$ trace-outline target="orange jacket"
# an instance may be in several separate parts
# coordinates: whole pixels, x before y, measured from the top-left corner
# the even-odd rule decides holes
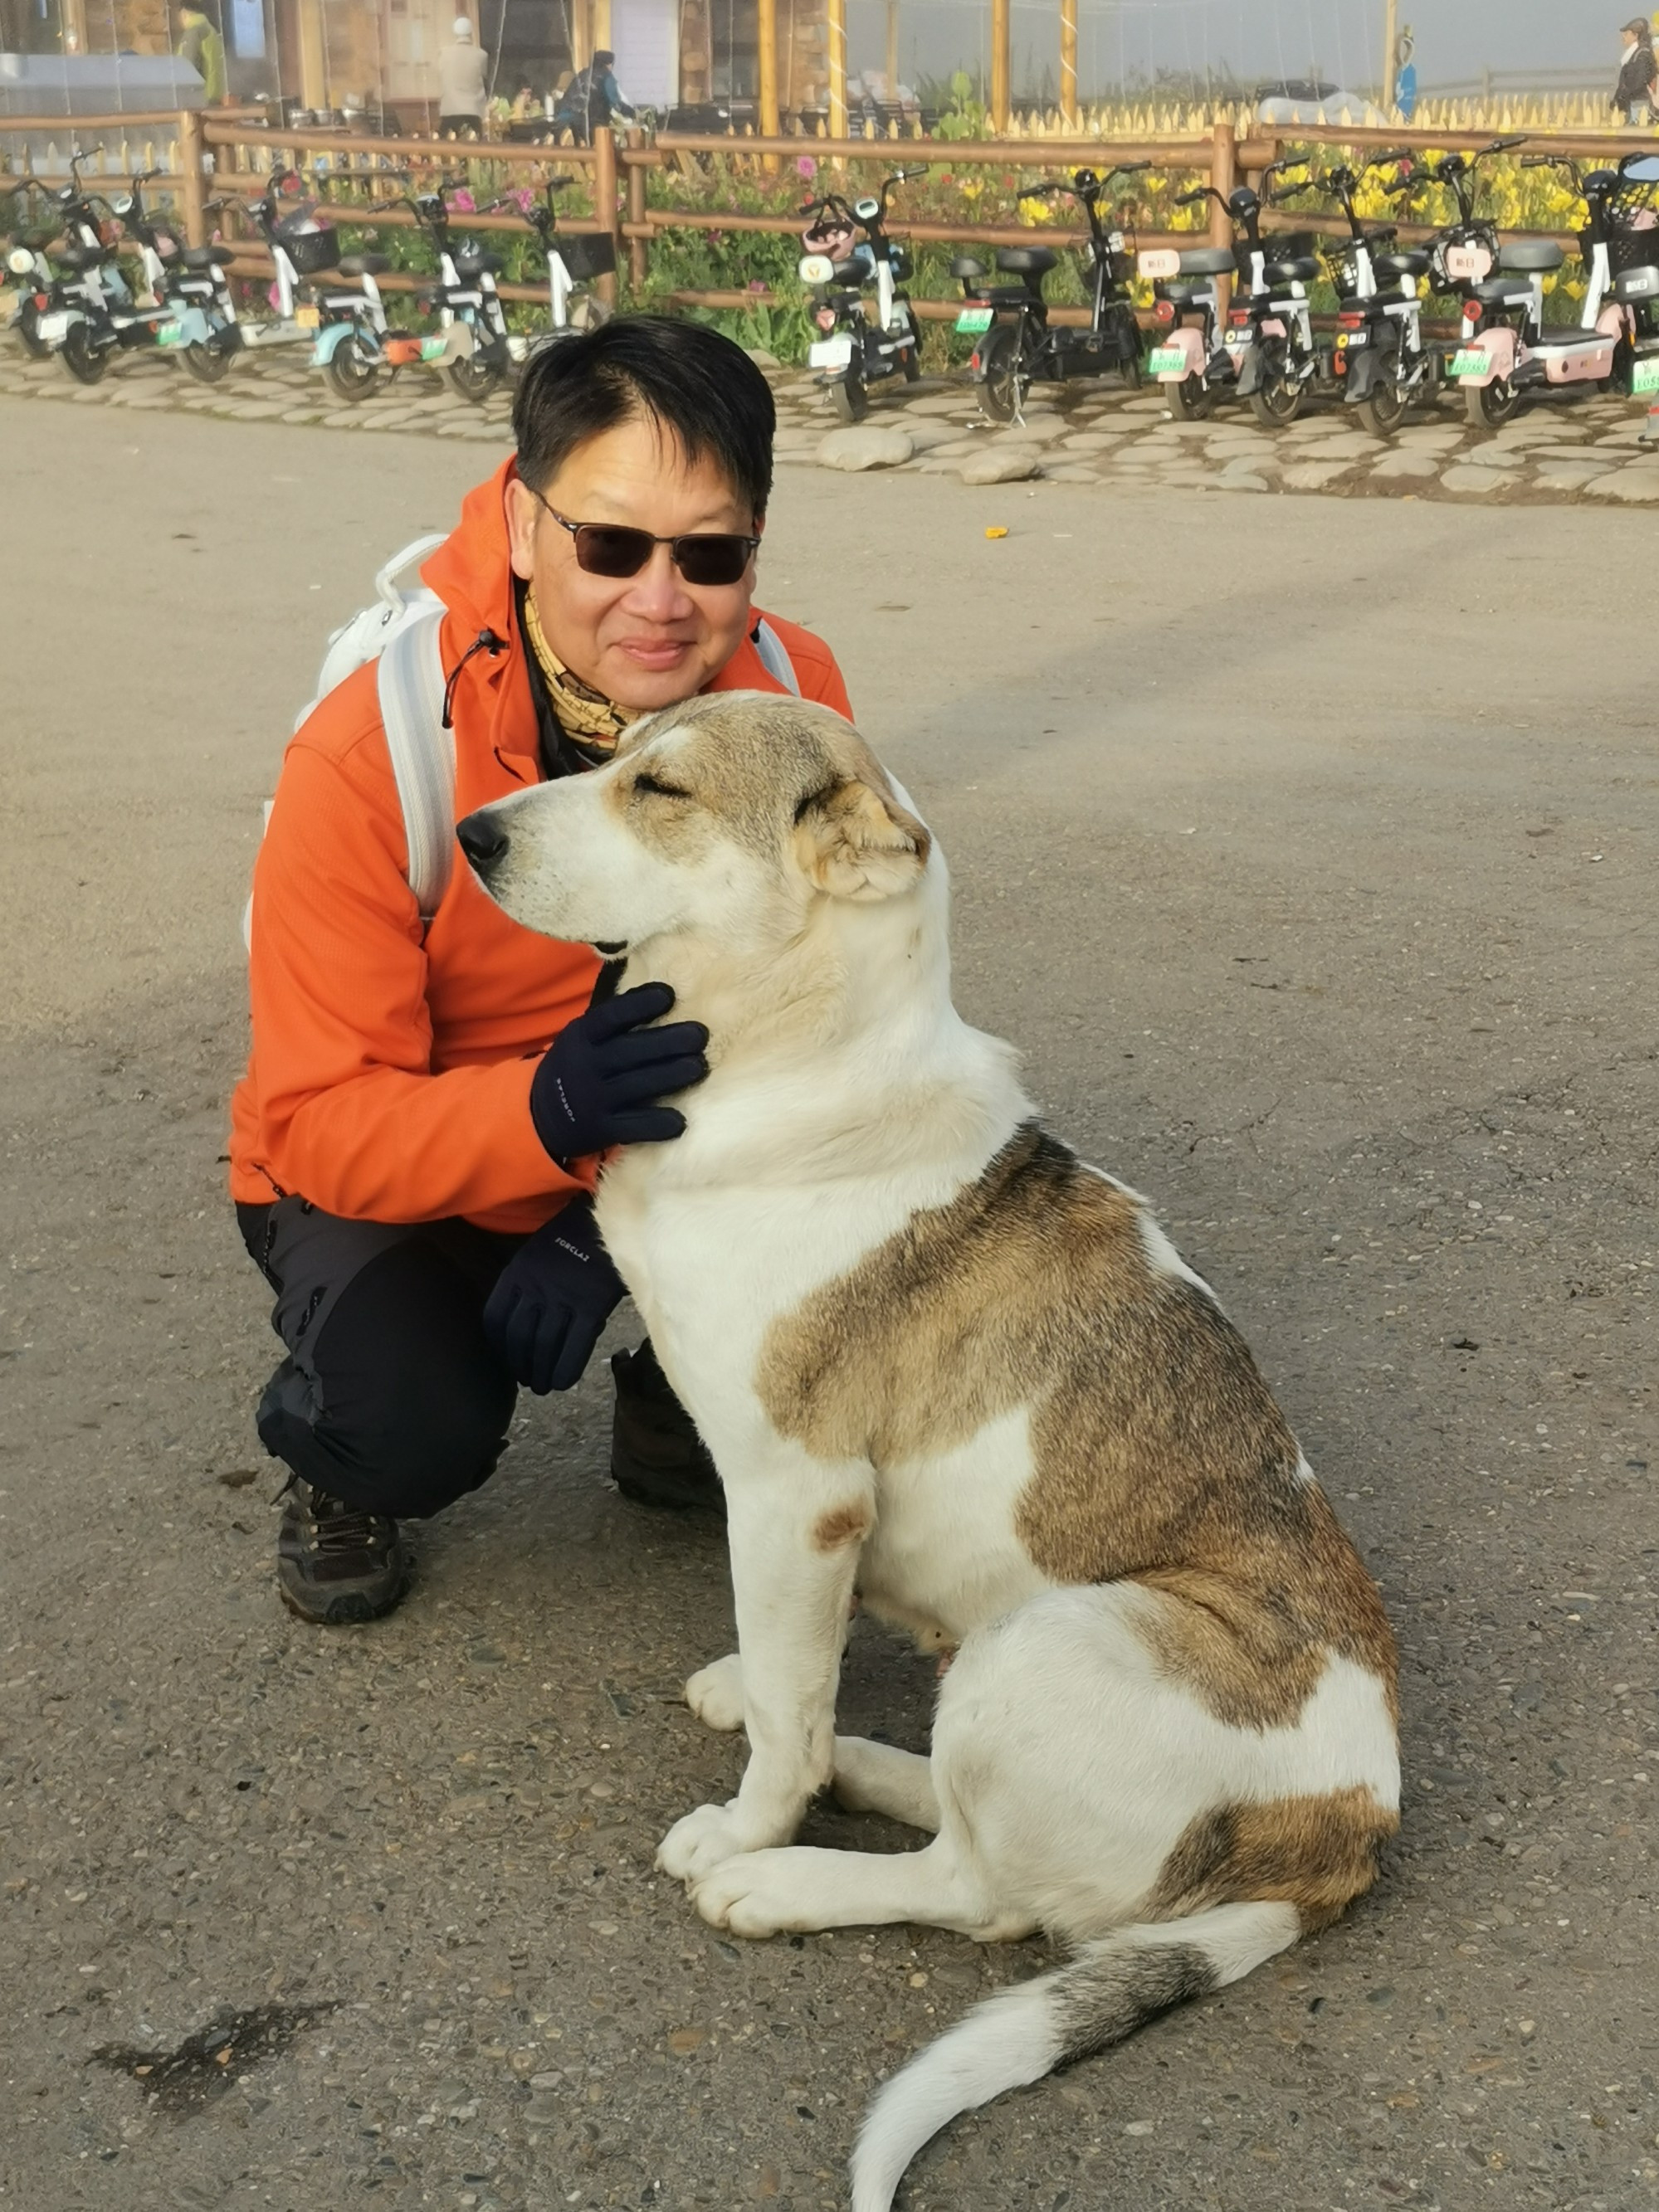
[[[509,921],[459,865],[425,936],[406,878],[406,840],[370,665],[323,699],[290,742],[256,866],[250,975],[252,1045],[247,1072],[233,1097],[230,1184],[236,1200],[258,1204],[292,1192],[339,1216],[398,1223],[463,1215],[489,1228],[525,1233],[540,1225],[579,1188],[542,1150],[527,1106],[537,1057],[589,1001],[600,963],[590,948],[544,939]],[[507,653],[468,659],[453,692],[457,817],[541,780],[538,727],[515,614],[503,503],[511,460],[465,499],[459,525],[422,572],[448,609],[441,629],[444,665],[453,671],[484,627],[511,641]],[[790,653],[804,694],[850,714],[845,687],[830,651],[809,631],[769,617]],[[780,690],[748,639],[708,688]]]

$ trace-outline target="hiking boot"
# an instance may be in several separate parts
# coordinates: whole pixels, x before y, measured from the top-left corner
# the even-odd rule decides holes
[[[365,1623],[389,1612],[401,1601],[410,1583],[410,1563],[395,1520],[357,1510],[295,1477],[286,1493],[278,1540],[277,1581],[282,1601],[291,1612],[313,1623],[336,1626]]]
[[[703,1508],[725,1517],[725,1499],[714,1465],[690,1416],[672,1389],[647,1340],[636,1352],[620,1351],[612,1356],[611,1366],[617,1390],[611,1468],[620,1493],[631,1502],[647,1507],[681,1510]]]

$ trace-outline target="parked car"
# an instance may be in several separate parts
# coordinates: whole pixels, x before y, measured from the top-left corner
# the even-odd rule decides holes
[[[1324,81],[1285,79],[1259,84],[1255,92],[1257,123],[1276,125],[1292,125],[1350,124],[1364,127],[1388,127],[1389,118],[1367,98]]]

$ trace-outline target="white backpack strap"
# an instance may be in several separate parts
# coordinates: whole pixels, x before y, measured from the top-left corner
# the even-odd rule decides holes
[[[424,924],[430,924],[452,877],[454,848],[455,754],[453,733],[442,726],[445,682],[440,635],[443,609],[440,607],[398,632],[380,655],[377,671],[379,705],[404,817],[408,857],[408,879]]]
[[[376,596],[389,607],[400,611],[410,595],[398,588],[396,580],[405,568],[422,560],[446,542],[448,532],[427,532],[411,541],[393,556],[377,573],[375,581]]]
[[[764,617],[761,617],[751,637],[762,663],[769,676],[796,697],[801,696],[801,687],[790,656],[781,640]]]

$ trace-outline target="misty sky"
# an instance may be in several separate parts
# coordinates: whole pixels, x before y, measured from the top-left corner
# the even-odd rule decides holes
[[[1375,83],[1379,76],[1383,15],[1382,0],[1079,0],[1079,70],[1085,91],[1115,84],[1121,72],[1229,65],[1248,77],[1305,74],[1315,62],[1322,76],[1346,83]],[[1478,77],[1482,70],[1588,70],[1591,82],[1613,82],[1620,44],[1617,28],[1634,10],[1610,0],[1400,0],[1400,18],[1415,29],[1419,78],[1425,88]],[[945,75],[954,66],[975,66],[988,32],[989,8],[968,0],[901,0],[901,64],[904,75]],[[1012,0],[1016,86],[1054,72],[1057,54],[1056,0]],[[882,66],[887,12],[883,0],[848,0],[851,65]]]

